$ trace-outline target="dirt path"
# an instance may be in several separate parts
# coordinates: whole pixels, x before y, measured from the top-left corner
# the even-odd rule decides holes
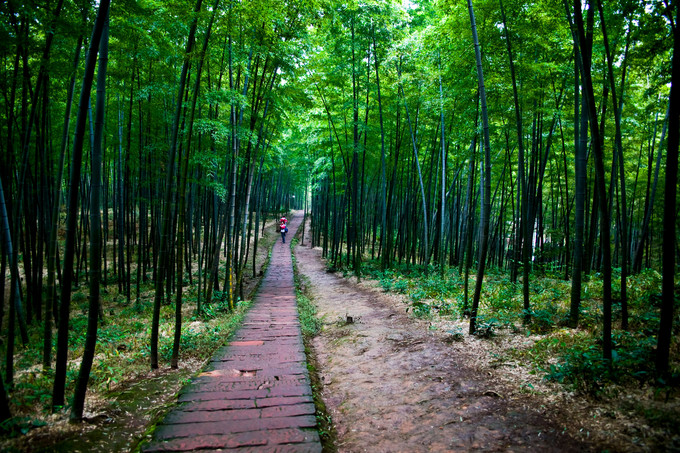
[[[299,271],[310,279],[313,299],[323,320],[323,329],[313,342],[323,386],[322,395],[337,431],[336,447],[339,452],[500,451],[586,451],[594,448],[569,436],[563,426],[551,420],[549,412],[530,396],[506,388],[491,370],[478,369],[466,364],[475,363],[466,347],[467,339],[462,342],[447,342],[444,334],[429,330],[426,322],[409,317],[405,312],[405,306],[377,289],[365,288],[327,272],[320,258],[320,250],[298,246],[295,250]],[[355,323],[346,323],[347,316],[351,316]]]

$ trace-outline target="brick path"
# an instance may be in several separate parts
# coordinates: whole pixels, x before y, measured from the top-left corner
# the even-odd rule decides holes
[[[315,417],[297,310],[289,242],[282,244],[280,238],[273,247],[270,264],[253,304],[240,328],[227,346],[218,351],[205,371],[184,388],[179,397],[179,403],[156,428],[153,441],[142,448],[144,452],[211,450],[221,450],[243,452],[321,452]],[[290,220],[287,240],[291,240],[301,221],[298,216]]]

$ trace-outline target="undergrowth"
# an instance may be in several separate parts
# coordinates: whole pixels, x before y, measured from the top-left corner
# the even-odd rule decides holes
[[[529,336],[535,339],[528,348],[508,351],[511,357],[529,365],[546,379],[561,383],[575,390],[596,396],[605,390],[609,384],[642,386],[650,384],[665,391],[677,386],[680,373],[680,346],[676,338],[680,326],[676,322],[671,355],[671,379],[662,380],[655,378],[654,359],[659,322],[659,314],[661,275],[653,270],[646,270],[639,274],[627,277],[629,329],[621,331],[620,271],[615,268],[612,286],[614,296],[612,341],[614,349],[611,362],[602,358],[602,281],[599,275],[592,275],[584,282],[578,329],[566,328],[570,305],[571,282],[558,278],[558,272],[537,272],[530,280],[530,310],[524,311],[521,278],[512,283],[506,270],[491,268],[486,271],[477,321],[477,336],[487,338],[495,336],[501,331]],[[450,268],[443,274],[435,266],[400,265],[381,271],[379,262],[374,260],[364,263],[363,270],[364,275],[377,280],[384,291],[403,294],[407,303],[406,310],[419,317],[463,320],[467,314],[466,308],[471,307],[476,275],[470,275],[468,301],[464,300],[464,275],[459,273],[457,268]],[[529,323],[524,321],[528,313]]]
[[[111,286],[102,291],[102,309],[104,316],[100,322],[93,366],[91,371],[88,392],[92,395],[107,397],[127,382],[148,374],[150,367],[150,352],[149,343],[153,288],[150,284],[143,288],[143,295],[139,301],[127,304]],[[53,368],[42,370],[42,341],[36,340],[41,337],[42,324],[35,323],[29,327],[29,335],[34,339],[15,355],[16,373],[10,397],[11,410],[17,420],[26,417],[36,418],[32,423],[41,424],[40,419],[48,416],[51,411],[51,399],[54,374]],[[242,301],[234,312],[228,312],[225,305],[218,300],[210,305],[204,305],[204,311],[200,316],[195,314],[196,294],[188,290],[184,302],[185,311],[180,346],[180,367],[184,361],[205,361],[220,345],[224,344],[240,323],[250,301]],[[74,390],[84,346],[88,314],[80,307],[82,292],[76,292],[70,321],[69,356],[66,384],[67,406],[63,409],[69,409],[70,399]],[[159,335],[159,349],[160,367],[169,366],[174,332],[175,305],[164,304],[161,308]],[[52,356],[54,361],[56,347],[56,334],[52,346]]]
[[[86,417],[95,413],[117,413],[125,406],[124,415],[117,417],[104,430],[112,439],[123,433],[128,437],[136,429],[118,424],[126,422],[126,417],[142,420],[148,415],[136,399],[147,399],[146,395],[138,395],[136,389],[145,383],[158,380],[168,384],[182,380],[189,374],[201,368],[218,347],[225,344],[240,324],[250,304],[248,300],[239,300],[235,310],[230,312],[223,293],[214,291],[211,305],[203,303],[201,313],[197,314],[197,283],[184,277],[183,321],[178,370],[171,370],[169,366],[174,332],[175,315],[174,296],[161,305],[159,332],[159,374],[150,370],[149,343],[154,291],[154,282],[145,280],[139,284],[139,296],[128,301],[117,289],[118,276],[111,270],[103,275],[104,283],[101,289],[101,314],[94,362],[90,376],[86,406]],[[51,404],[54,376],[54,362],[57,338],[54,325],[51,349],[52,365],[44,370],[42,364],[44,323],[35,321],[28,326],[29,341],[27,345],[17,343],[14,359],[15,374],[12,385],[7,386],[11,413],[13,417],[0,424],[0,451],[17,440],[21,446],[22,435],[38,427],[47,425],[47,430],[36,435],[47,446],[73,435],[59,433],[59,424],[64,421],[70,407],[84,347],[88,307],[88,284],[84,283],[75,288],[71,300],[68,359],[65,394],[68,400],[59,413],[53,415]],[[251,258],[262,265],[259,275],[265,270],[268,261],[266,255],[279,235],[268,230],[261,236],[257,254]],[[75,436],[85,442],[99,442],[98,429],[81,431]],[[0,342],[0,354],[6,356],[6,344]],[[81,272],[79,281],[86,282],[86,273]],[[225,273],[223,261],[219,272]],[[198,272],[194,267],[193,276],[198,276]],[[166,387],[158,392],[168,392]],[[134,267],[131,275],[136,275]]]
[[[307,360],[307,367],[310,379],[315,410],[315,415],[320,438],[324,452],[332,453],[336,451],[335,442],[337,435],[332,419],[321,396],[321,392],[323,385],[318,372],[315,352],[310,344],[312,339],[322,330],[323,320],[317,316],[316,307],[313,303],[307,289],[311,286],[308,278],[298,272],[296,257],[292,254],[297,301],[297,305]],[[298,244],[298,239],[294,238],[290,247],[294,248]]]

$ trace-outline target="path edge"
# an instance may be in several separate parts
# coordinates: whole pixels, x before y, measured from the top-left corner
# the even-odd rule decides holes
[[[324,453],[337,453],[337,432],[331,416],[322,397],[324,385],[319,372],[319,364],[316,352],[313,346],[313,339],[320,331],[323,324],[317,315],[313,296],[310,291],[311,282],[306,282],[307,277],[299,271],[295,249],[299,247],[310,247],[301,244],[300,234],[305,225],[303,224],[291,242],[291,251],[297,308],[300,321],[307,369],[311,386],[317,424],[317,429],[322,447]],[[313,311],[312,315],[319,325],[312,329],[303,328],[303,318],[301,314],[301,310],[309,310]],[[310,333],[311,329],[315,333]]]

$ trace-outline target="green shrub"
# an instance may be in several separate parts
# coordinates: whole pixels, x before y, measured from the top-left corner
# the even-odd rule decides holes
[[[637,381],[640,385],[652,380],[654,375],[654,352],[656,344],[655,338],[624,331],[614,331],[612,337],[612,344],[613,348],[611,361],[604,358],[602,349],[599,344],[592,344],[592,338],[582,343],[575,343],[570,348],[562,347],[562,351],[557,351],[559,357],[559,363],[551,364],[546,375],[547,379],[571,385],[577,390],[590,394],[596,394],[608,383],[625,383],[630,380]]]
[[[317,311],[316,308],[309,298],[300,291],[297,291],[297,301],[299,317],[300,317],[301,328],[303,335],[313,337],[322,329],[322,320],[316,316]]]
[[[577,348],[566,352],[558,364],[551,364],[545,379],[562,383],[571,384],[575,389],[591,394],[596,394],[602,389],[604,381],[610,377],[610,369],[608,361],[603,359],[602,350],[593,344],[584,348]]]

